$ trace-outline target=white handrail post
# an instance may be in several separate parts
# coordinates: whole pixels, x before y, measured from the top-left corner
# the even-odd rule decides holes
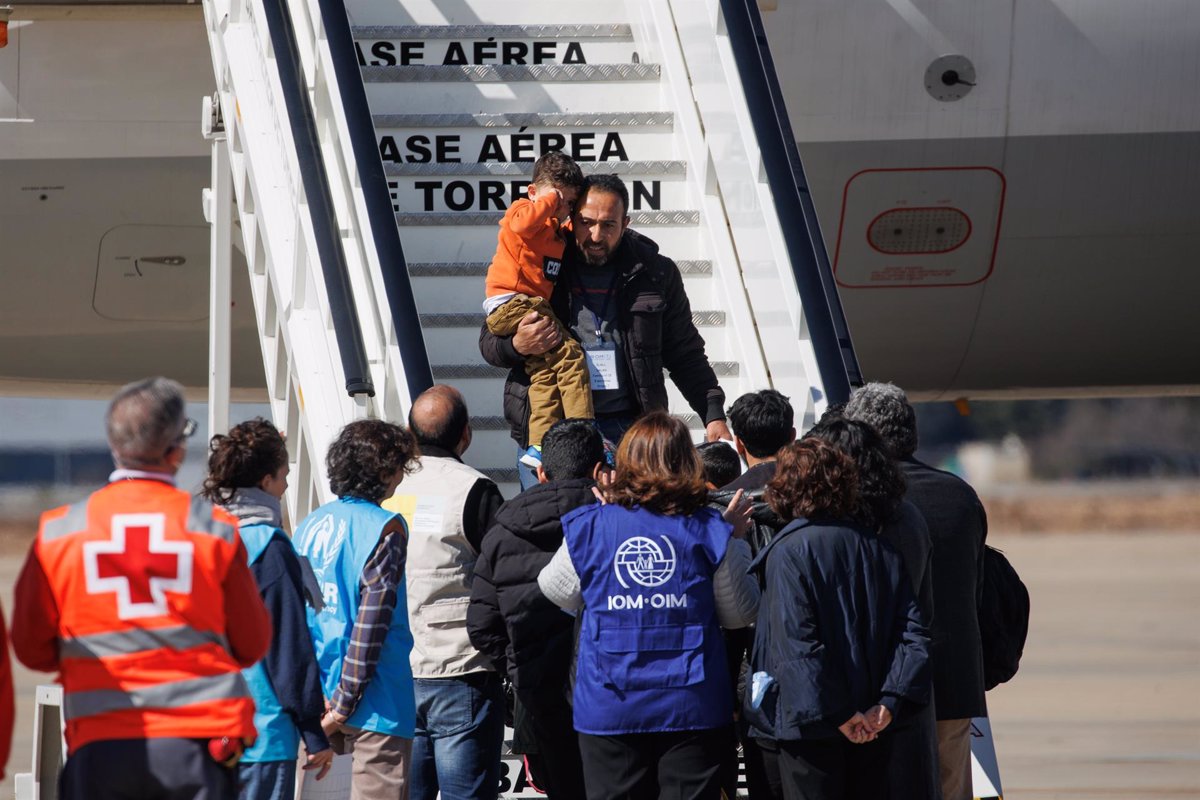
[[[211,184],[204,197],[205,213],[210,226],[210,296],[209,319],[208,429],[209,436],[228,431],[230,415],[232,295],[232,188],[229,153],[219,102],[214,98],[205,98],[202,116],[202,128],[205,138],[211,142]]]

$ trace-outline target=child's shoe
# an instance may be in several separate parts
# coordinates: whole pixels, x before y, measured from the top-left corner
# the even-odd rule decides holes
[[[542,448],[538,445],[531,445],[520,457],[518,462],[533,469],[540,467],[542,463]]]

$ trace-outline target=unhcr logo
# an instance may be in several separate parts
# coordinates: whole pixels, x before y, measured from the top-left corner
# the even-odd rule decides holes
[[[665,549],[648,537],[635,536],[628,539],[618,547],[614,559],[614,569],[618,582],[626,589],[631,588],[629,581],[643,587],[652,588],[663,585],[673,576],[676,566],[676,555],[673,546],[667,537],[660,537]]]

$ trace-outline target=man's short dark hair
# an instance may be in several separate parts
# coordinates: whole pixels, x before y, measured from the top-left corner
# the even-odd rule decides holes
[[[767,389],[745,394],[738,398],[728,410],[728,417],[733,432],[752,457],[759,458],[769,458],[794,439],[794,411],[788,398],[776,390]]]
[[[621,178],[614,174],[596,174],[588,177],[583,188],[580,193],[581,198],[593,189],[617,195],[622,202],[623,216],[628,216],[630,207],[630,199],[627,186]]]
[[[710,484],[718,489],[737,479],[741,473],[741,462],[735,449],[726,442],[720,441],[700,443],[697,448],[704,466],[705,479]]]
[[[542,467],[549,480],[566,480],[591,476],[597,464],[604,462],[603,438],[591,420],[579,419],[564,419],[552,425],[542,439]]]
[[[846,418],[864,422],[872,426],[883,438],[895,458],[904,459],[913,455],[918,445],[918,435],[915,411],[901,388],[889,383],[872,382],[854,390],[843,412]]]
[[[469,422],[468,408],[460,392],[452,387],[442,384],[437,384],[419,395],[414,402],[409,414],[409,429],[419,445],[436,447],[448,451],[454,451],[460,442]]]
[[[549,151],[540,156],[535,163],[530,183],[536,184],[548,184],[557,189],[574,189],[581,194],[585,183],[585,179],[579,166],[570,156],[560,151]]]

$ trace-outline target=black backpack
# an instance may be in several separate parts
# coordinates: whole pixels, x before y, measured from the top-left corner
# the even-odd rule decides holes
[[[1027,636],[1031,606],[1029,592],[1010,563],[1001,551],[985,545],[983,596],[979,614],[979,620],[982,641],[985,689],[989,690],[1013,677],[1017,671]]]

